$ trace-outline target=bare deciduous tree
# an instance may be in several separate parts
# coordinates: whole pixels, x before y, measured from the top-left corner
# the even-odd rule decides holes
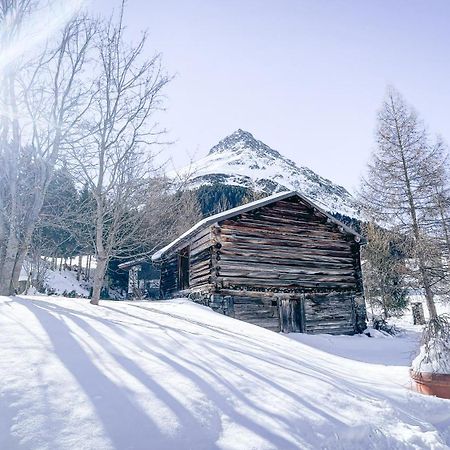
[[[123,5],[117,23],[112,19],[101,26],[96,37],[96,58],[99,63],[91,68],[95,83],[91,93],[90,110],[83,129],[84,138],[72,147],[71,156],[72,168],[87,184],[95,200],[94,224],[95,232],[95,253],[97,264],[93,282],[92,304],[98,304],[109,259],[117,255],[130,253],[136,244],[136,235],[141,228],[142,208],[147,194],[152,171],[152,147],[159,133],[157,123],[153,118],[154,114],[161,106],[161,90],[170,79],[162,72],[160,55],[148,59],[144,57],[146,35],[135,45],[127,45],[124,40],[124,29],[122,19],[124,10]]]
[[[88,106],[82,102],[83,89],[81,80],[88,50],[94,31],[92,23],[85,18],[75,18],[66,25],[58,37],[46,42],[43,49],[19,57],[0,72],[1,80],[0,161],[1,178],[0,197],[0,294],[14,294],[23,262],[44,200],[44,196],[59,156],[71,137],[72,130],[79,121]],[[26,0],[0,2],[0,18],[8,26],[2,27],[1,45],[8,46],[18,39],[23,24],[29,16],[37,13],[39,3]]]
[[[156,250],[167,244],[180,235],[200,220],[202,219],[200,208],[195,191],[189,190],[181,180],[173,181],[164,176],[152,178],[143,210],[144,216],[142,224],[141,240],[145,245],[145,256],[149,256]]]

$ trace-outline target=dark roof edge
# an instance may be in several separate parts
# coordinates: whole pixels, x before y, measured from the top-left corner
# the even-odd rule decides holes
[[[147,262],[148,262],[148,258],[142,257],[141,258],[124,262],[119,264],[118,265],[117,267],[121,269],[125,270],[129,267],[130,267],[141,264]]]

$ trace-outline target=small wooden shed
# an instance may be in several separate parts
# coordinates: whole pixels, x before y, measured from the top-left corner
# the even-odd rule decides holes
[[[118,269],[128,272],[128,279],[127,298],[133,299],[154,298],[159,298],[159,273],[149,261],[147,258],[141,258],[122,263],[118,265]]]
[[[297,192],[283,192],[204,219],[170,244],[153,255],[152,260],[161,270],[160,290],[162,298],[185,296],[210,307],[219,312],[275,331],[341,334],[353,334],[364,330],[366,317],[360,261],[360,248],[362,237]]]

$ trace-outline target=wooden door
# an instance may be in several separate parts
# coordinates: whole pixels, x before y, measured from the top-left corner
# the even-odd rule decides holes
[[[302,298],[298,298],[294,299],[279,299],[280,327],[282,332],[304,332],[305,328],[304,311],[304,306]]]
[[[189,288],[190,284],[190,251],[188,246],[180,251],[178,255],[178,286],[179,290],[184,290]]]

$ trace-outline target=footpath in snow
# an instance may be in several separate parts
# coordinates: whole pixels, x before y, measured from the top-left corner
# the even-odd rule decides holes
[[[421,395],[409,390],[408,366],[417,345],[418,331],[411,329],[400,337],[375,339],[364,336],[339,337],[277,334],[218,314],[185,300],[153,302],[103,302],[99,308],[89,305],[88,300],[40,297],[0,298],[0,449],[153,449],[243,449],[450,449],[450,401]]]

